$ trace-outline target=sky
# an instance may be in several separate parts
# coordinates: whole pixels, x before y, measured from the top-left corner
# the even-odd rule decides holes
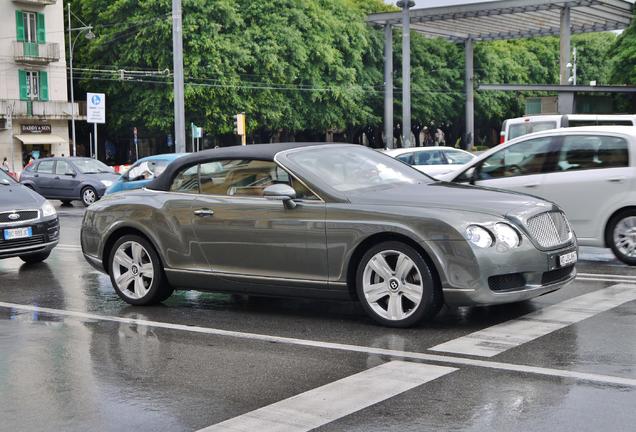
[[[487,2],[493,0],[415,0],[415,8],[433,7],[442,6],[448,6],[460,4],[479,3]],[[387,3],[395,5],[397,0],[385,0],[385,3]],[[634,0],[627,0],[633,3],[634,3]]]

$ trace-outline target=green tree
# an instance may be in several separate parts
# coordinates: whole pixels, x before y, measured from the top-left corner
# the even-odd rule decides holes
[[[377,103],[377,85],[382,83],[381,68],[377,68],[377,52],[382,43],[377,31],[366,25],[364,18],[369,10],[386,8],[381,1],[365,2],[358,0],[322,0],[310,2],[294,0],[229,1],[186,0],[183,5],[184,55],[186,111],[189,119],[217,134],[231,133],[233,113],[244,111],[248,114],[248,130],[265,134],[280,133],[284,137],[302,130],[323,131],[327,129],[381,122],[374,108]],[[77,57],[85,65],[99,65],[105,69],[168,71],[172,69],[170,0],[99,2],[91,0],[74,0],[73,7],[88,21],[94,23],[97,40],[79,46]],[[81,88],[105,91],[110,99],[109,127],[125,135],[132,124],[142,123],[151,130],[168,134],[172,126],[172,96],[171,77],[161,75],[148,77],[123,73],[124,77],[84,71]]]
[[[636,85],[636,11],[635,16],[630,27],[621,34],[616,41],[609,52],[609,56],[612,62],[612,65],[610,77],[613,84]]]

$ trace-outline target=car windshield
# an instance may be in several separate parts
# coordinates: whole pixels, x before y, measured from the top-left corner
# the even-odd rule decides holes
[[[106,173],[114,173],[113,169],[99,161],[90,159],[80,159],[73,161],[75,165],[81,173],[85,174]]]
[[[456,150],[449,150],[445,153],[449,164],[456,165],[462,165],[467,163],[474,159],[474,156],[468,153]]]
[[[513,124],[510,126],[508,134],[508,140],[512,140],[512,139],[532,133],[548,130],[555,129],[557,126],[556,121],[540,121],[538,122],[528,122]]]
[[[10,182],[10,183],[14,183],[14,179],[10,176],[4,170],[0,169],[0,181],[2,180],[6,180]]]
[[[326,184],[333,189],[340,192],[353,192],[380,187],[403,185],[433,183],[433,179],[401,162],[394,159],[384,154],[359,147],[336,147],[324,146],[324,147],[291,152],[288,157],[292,162],[302,168],[304,173]]]

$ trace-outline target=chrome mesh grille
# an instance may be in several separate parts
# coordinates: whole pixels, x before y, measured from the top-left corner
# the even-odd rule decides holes
[[[0,224],[12,223],[16,223],[25,222],[37,219],[39,215],[38,210],[26,210],[24,211],[20,211],[12,212],[14,211],[0,213]],[[13,219],[8,216],[16,214],[18,217],[17,219]]]
[[[546,212],[533,217],[529,219],[527,224],[530,233],[540,246],[544,248],[549,248],[561,245],[569,241],[572,237],[572,232],[565,216],[562,212]]]

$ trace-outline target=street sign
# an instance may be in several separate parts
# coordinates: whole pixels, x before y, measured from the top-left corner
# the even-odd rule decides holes
[[[191,123],[192,134],[192,138],[202,138],[203,136],[203,128],[197,126],[193,123]]]
[[[98,123],[103,125],[106,121],[106,101],[105,94],[101,93],[87,93],[87,122],[96,124]]]

